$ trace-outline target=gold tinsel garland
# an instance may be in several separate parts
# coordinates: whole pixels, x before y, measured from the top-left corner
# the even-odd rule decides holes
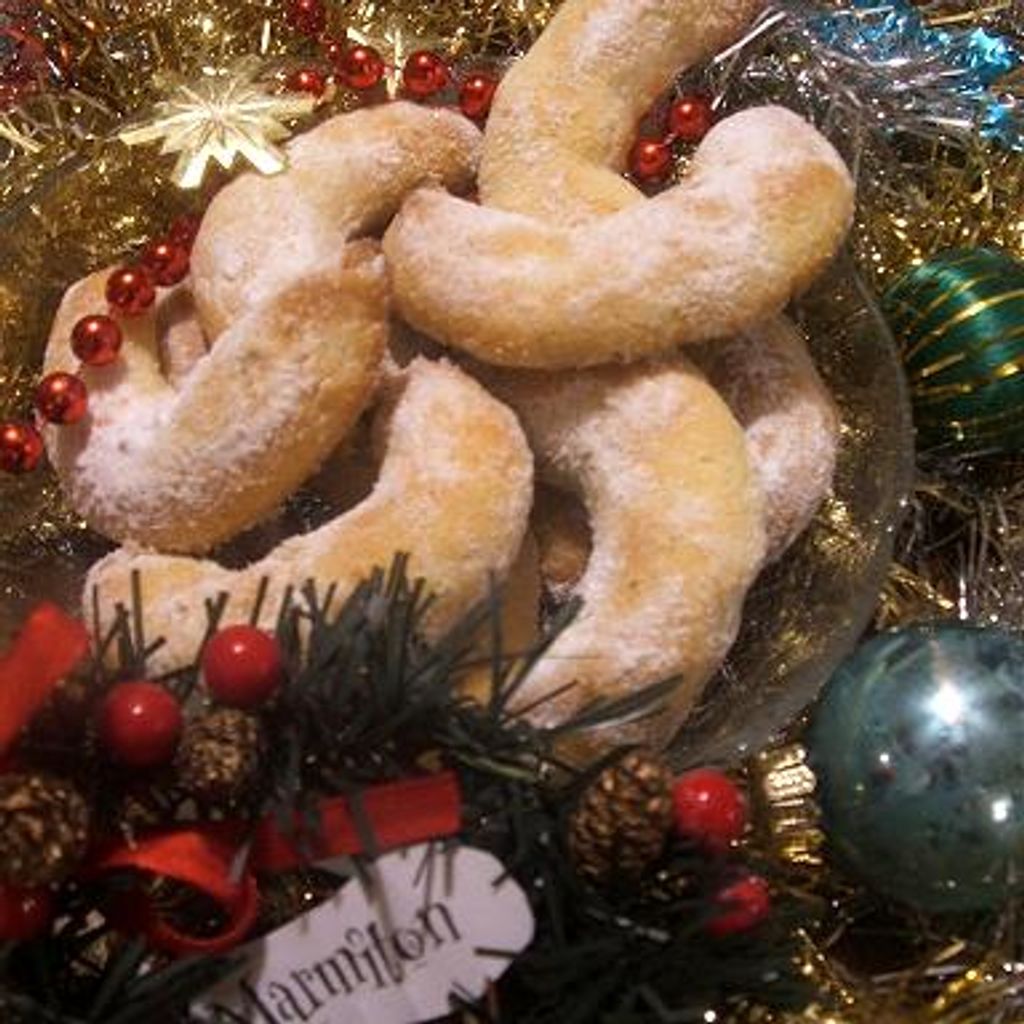
[[[128,150],[116,137],[117,130],[167,96],[169,72],[184,80],[255,54],[268,70],[313,57],[316,46],[285,26],[282,0],[44,0],[36,6],[39,34],[55,57],[56,81],[28,95],[20,108],[0,113],[0,391],[0,415],[26,408],[52,310],[65,283],[132,250],[181,212],[201,206],[204,196],[187,196],[170,186],[170,162],[151,148]],[[858,153],[863,198],[852,242],[867,279],[881,288],[900,270],[948,246],[995,243],[1024,256],[1024,158],[990,144],[954,150],[936,143],[897,153],[878,140]],[[818,1024],[967,1024],[1024,1020],[1024,981],[1018,965],[1006,956],[953,942],[913,968],[880,977],[852,972],[834,954],[832,936],[806,935],[800,969],[821,993],[820,1005],[795,1015],[769,1015],[753,1008],[749,1021]],[[1024,625],[1024,605],[1007,609],[1007,584],[1023,574],[1016,526],[1024,526],[1024,493],[1011,483],[989,498],[940,480],[917,495],[921,516],[936,504],[954,504],[967,531],[939,557],[911,552],[893,571],[881,614],[887,624],[967,612],[957,603],[965,592],[975,596],[972,612]],[[450,56],[505,58],[528,45],[558,6],[557,0],[351,0],[329,4],[332,31],[383,46],[385,58],[398,64],[412,41],[443,41]],[[33,586],[33,552],[57,538],[70,547],[86,535],[48,475],[0,483],[0,497],[6,514],[0,527],[0,567],[7,589]],[[804,763],[792,747],[771,762],[777,787],[769,796],[776,831],[763,848],[796,870],[793,888],[811,893],[826,880]],[[961,7],[955,16],[981,23],[990,8]]]

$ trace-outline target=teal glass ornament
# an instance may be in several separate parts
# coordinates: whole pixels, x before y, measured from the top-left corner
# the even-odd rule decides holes
[[[906,272],[883,294],[881,306],[902,354],[911,393],[919,449],[961,455],[1016,451],[1024,447],[1024,264],[1001,250],[988,248],[949,251]]]
[[[876,891],[929,912],[968,911],[995,908],[1024,886],[1024,640],[1003,631],[956,625],[944,625],[882,633],[861,646],[829,680],[809,731],[808,749],[817,778],[825,831],[833,854]]]

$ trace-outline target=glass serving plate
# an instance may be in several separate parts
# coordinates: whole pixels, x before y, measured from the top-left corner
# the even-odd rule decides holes
[[[898,357],[881,317],[847,259],[840,259],[793,311],[812,342],[814,355],[840,406],[844,430],[834,494],[803,539],[761,578],[750,596],[740,640],[672,749],[680,764],[711,761],[727,763],[764,743],[806,705],[869,622],[891,554],[893,529],[911,477],[912,451],[910,420]],[[116,146],[90,162],[76,161],[43,176],[0,221],[0,401],[30,394],[51,319],[64,288],[82,275],[112,262],[164,228],[181,207],[183,197],[164,180],[168,164],[152,154]],[[53,476],[47,470],[0,482],[0,641],[7,638],[32,604],[48,598],[75,610],[85,570],[110,544],[88,531],[63,504]],[[240,556],[259,553],[289,533],[313,527],[335,512],[313,495],[300,495],[272,522],[225,553],[236,565]],[[0,406],[0,416],[24,411]]]
[[[779,562],[764,572],[749,595],[740,634],[725,665],[711,683],[672,747],[673,760],[680,766],[713,762],[729,764],[760,748],[797,716],[857,641],[872,618],[892,556],[894,533],[913,474],[913,436],[910,411],[899,356],[880,312],[846,256],[842,256],[791,311],[804,330],[817,365],[838,403],[843,428],[832,494],[809,529]]]

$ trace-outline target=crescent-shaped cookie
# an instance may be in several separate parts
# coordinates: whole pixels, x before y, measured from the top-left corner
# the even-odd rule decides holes
[[[399,102],[335,116],[293,140],[287,148],[289,165],[285,174],[269,177],[253,173],[241,175],[218,194],[206,213],[192,251],[194,290],[201,319],[211,337],[216,337],[246,310],[261,303],[287,283],[333,261],[340,248],[353,237],[382,230],[411,190],[428,182],[455,191],[466,191],[473,183],[479,155],[480,132],[460,114]]]
[[[229,593],[223,623],[248,621],[263,579],[267,584],[260,623],[272,628],[288,587],[297,589],[312,579],[323,599],[334,586],[333,609],[337,609],[359,582],[379,567],[389,565],[397,552],[408,553],[410,576],[423,577],[434,596],[426,626],[431,636],[445,630],[488,594],[491,574],[505,575],[523,540],[532,492],[533,461],[514,414],[454,366],[420,359],[407,370],[386,429],[385,451],[377,484],[367,499],[313,532],[286,540],[261,560],[241,570],[228,570],[209,560],[166,556],[123,548],[97,563],[88,573],[83,599],[86,610],[92,609],[95,591],[100,631],[110,628],[119,605],[131,607],[133,573],[138,573],[146,637],[166,639],[147,666],[151,672],[167,672],[192,663],[207,624],[206,601]]]
[[[45,433],[49,456],[70,502],[92,528],[118,541],[132,541],[165,551],[202,552],[259,520],[309,475],[346,433],[371,397],[386,344],[388,311],[386,273],[376,244],[366,240],[338,252],[335,259],[238,318],[209,352],[192,361],[184,373],[168,368],[169,354],[193,347],[201,333],[184,289],[164,293],[146,314],[122,321],[125,338],[118,363],[102,368],[79,367],[68,342],[76,319],[103,307],[106,272],[90,276],[69,290],[57,314],[46,359],[46,370],[78,371],[90,391],[90,414],[77,424],[48,427]]]
[[[692,357],[724,399],[745,430],[751,460],[764,494],[770,561],[778,558],[804,532],[830,489],[835,471],[840,430],[838,411],[811,358],[800,332],[788,319],[779,316],[736,336],[695,348]]]
[[[622,176],[638,125],[667,85],[685,69],[700,62],[735,40],[763,4],[756,0],[566,0],[523,60],[513,65],[500,83],[487,123],[479,179],[480,198],[483,205],[526,214],[549,222],[571,225],[614,212],[644,197]]]
[[[813,127],[794,114],[777,106],[748,109],[719,122],[708,134],[694,157],[691,173],[680,184],[654,198],[571,228],[530,216],[474,205],[437,191],[419,190],[410,197],[384,237],[397,309],[417,329],[486,363],[544,368],[577,367],[618,360],[629,361],[740,331],[777,313],[814,278],[833,255],[847,229],[852,214],[853,184],[839,155]]]
[[[389,328],[385,263],[371,242],[349,240],[354,234],[384,225],[408,190],[426,181],[458,188],[470,185],[478,156],[479,132],[462,117],[402,103],[333,117],[289,144],[289,168],[278,177],[244,174],[216,196],[206,213],[192,253],[190,287],[198,316],[188,307],[187,288],[161,293],[157,305],[140,318],[125,319],[122,358],[113,367],[81,370],[90,392],[90,415],[78,424],[47,430],[50,456],[74,507],[99,533],[166,551],[202,552],[263,518],[325,459],[372,396]],[[47,369],[78,370],[69,342],[77,318],[106,308],[102,275],[96,275],[70,289],[58,313],[47,351]]]
[[[532,671],[517,698],[517,708],[530,707],[530,717],[543,726],[561,723],[592,701],[621,697],[670,676],[681,680],[655,716],[634,722],[618,722],[574,740],[574,753],[588,757],[616,743],[640,742],[662,747],[672,736],[735,639],[745,593],[763,564],[765,549],[763,498],[748,459],[744,433],[713,388],[698,371],[679,359],[660,366],[607,367],[563,374],[504,373],[486,377],[489,386],[518,412],[543,473],[560,485],[573,484],[585,503],[593,531],[593,549],[575,592],[583,599],[582,611]]]

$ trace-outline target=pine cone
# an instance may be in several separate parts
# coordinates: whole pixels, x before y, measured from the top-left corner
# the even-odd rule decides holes
[[[177,780],[173,772],[162,772],[155,778],[151,777],[128,785],[123,792],[118,793],[107,810],[110,819],[108,827],[123,834],[131,843],[137,834],[154,829],[169,822],[173,818],[176,805],[174,789]]]
[[[601,883],[614,878],[636,879],[654,863],[662,852],[672,820],[671,773],[661,760],[649,752],[639,750],[628,753],[620,761],[604,770],[587,789],[570,820],[569,846],[579,873]]]
[[[256,780],[262,759],[263,741],[262,729],[256,717],[243,711],[227,708],[218,708],[201,715],[187,725],[178,752],[176,765],[180,783],[192,795],[208,803],[234,803],[247,794]]]
[[[26,887],[49,885],[66,877],[80,861],[86,850],[89,826],[89,809],[83,797],[69,782],[40,774],[12,774],[0,777],[0,881],[7,884]]]

